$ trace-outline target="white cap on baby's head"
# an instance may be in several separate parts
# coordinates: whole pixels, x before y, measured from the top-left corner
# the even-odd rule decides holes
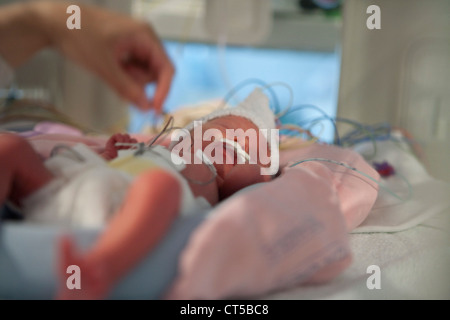
[[[197,120],[205,123],[213,119],[230,115],[239,116],[247,119],[254,123],[259,129],[275,129],[275,116],[269,106],[269,99],[259,88],[255,88],[249,96],[236,107],[229,107],[213,111],[213,112]],[[189,131],[194,128],[194,121],[184,128]]]
[[[278,131],[276,128],[276,118],[269,106],[269,98],[258,88],[253,90],[251,94],[243,101],[235,107],[229,107],[217,110],[197,120],[192,122],[183,129],[187,132],[191,131],[199,122],[204,123],[217,118],[230,115],[243,117],[251,121],[259,130],[258,134],[262,134],[264,137],[270,150],[270,167],[261,169],[261,173],[265,175],[267,174],[274,175],[278,170],[279,165],[278,144]],[[242,155],[248,160],[249,156],[239,145],[235,146],[237,153]],[[222,141],[226,142],[227,139],[223,139]],[[231,141],[232,145],[235,141]],[[275,172],[271,171],[275,168]]]

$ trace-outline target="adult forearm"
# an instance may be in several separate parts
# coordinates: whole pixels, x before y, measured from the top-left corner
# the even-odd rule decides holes
[[[51,41],[45,29],[45,23],[41,13],[43,3],[35,2],[30,2],[3,6],[0,6],[0,54],[11,66],[16,67],[22,64],[37,52],[45,47],[51,45]]]

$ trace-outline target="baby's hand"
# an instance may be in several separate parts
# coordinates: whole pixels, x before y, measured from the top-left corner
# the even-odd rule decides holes
[[[106,144],[105,149],[101,155],[106,160],[111,160],[117,157],[118,153],[118,150],[124,149],[128,149],[132,146],[120,145],[115,145],[118,143],[128,143],[132,144],[137,143],[137,139],[131,138],[129,134],[115,134],[109,138]]]

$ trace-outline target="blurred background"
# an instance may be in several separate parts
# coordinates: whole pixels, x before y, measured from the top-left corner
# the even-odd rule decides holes
[[[164,106],[165,112],[171,112],[182,107],[214,102],[224,98],[235,88],[235,92],[229,101],[230,105],[239,102],[256,86],[270,85],[271,103],[280,109],[295,105],[311,105],[286,117],[299,118],[317,107],[331,116],[335,115],[337,106],[340,62],[340,33],[342,20],[340,1],[243,0],[86,0],[71,2],[90,3],[130,14],[151,24],[162,39],[176,70],[172,88]],[[153,112],[143,113],[122,101],[107,87],[86,71],[50,50],[46,50],[18,70],[15,84],[30,96],[48,100],[75,120],[99,130],[116,131],[125,129],[131,132],[142,132],[152,124]],[[330,142],[333,136],[330,124],[317,126],[317,133]],[[152,95],[155,86],[148,85],[148,96]],[[322,114],[316,111],[314,118]]]
[[[281,110],[292,106],[295,111],[284,116],[283,120],[307,126],[314,124],[311,129],[322,141],[331,142],[336,138],[331,118],[346,118],[365,124],[387,123],[391,126],[404,128],[417,140],[427,157],[427,167],[434,176],[450,181],[450,170],[446,167],[450,161],[450,38],[450,0],[230,0],[75,0],[70,3],[91,3],[132,15],[151,24],[161,38],[177,70],[164,110],[169,113],[184,107],[217,103],[221,99],[227,98],[230,104],[239,103],[255,86],[268,85],[272,107]],[[50,50],[45,50],[17,71],[14,87],[25,96],[44,99],[75,120],[103,132],[144,132],[152,122],[152,112],[142,113],[121,99],[97,78]],[[368,5],[377,4],[380,9],[381,29],[369,29],[366,23],[371,14],[367,12]],[[147,91],[150,97],[154,89],[150,84]],[[344,132],[345,126],[339,124],[339,131]],[[13,1],[0,0],[0,5]],[[326,119],[316,126],[317,119]]]
[[[165,109],[169,111],[184,105],[189,105],[224,97],[235,88],[236,92],[228,103],[233,104],[242,100],[257,85],[270,85],[271,91],[276,97],[276,101],[271,99],[274,108],[284,109],[290,106],[307,105],[312,106],[290,114],[285,117],[299,119],[312,112],[312,108],[316,106],[331,116],[335,116],[337,105],[340,62],[340,46],[341,9],[339,1],[329,1],[325,4],[318,1],[206,1],[202,0],[152,1],[139,0],[133,3],[132,11],[136,16],[150,21],[160,35],[166,40],[165,45],[176,66],[177,74]],[[318,128],[323,139],[331,140],[333,136],[331,126]],[[134,121],[138,127],[129,129],[139,130],[140,123]]]

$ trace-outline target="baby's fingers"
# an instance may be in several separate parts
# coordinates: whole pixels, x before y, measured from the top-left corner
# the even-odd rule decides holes
[[[123,139],[125,140],[122,142],[131,143],[137,143],[137,140],[133,138],[128,134],[124,134]]]
[[[127,134],[121,134],[117,136],[116,141],[116,145],[117,149],[128,149],[133,146],[131,145],[137,143],[137,140],[133,138],[132,138]]]

